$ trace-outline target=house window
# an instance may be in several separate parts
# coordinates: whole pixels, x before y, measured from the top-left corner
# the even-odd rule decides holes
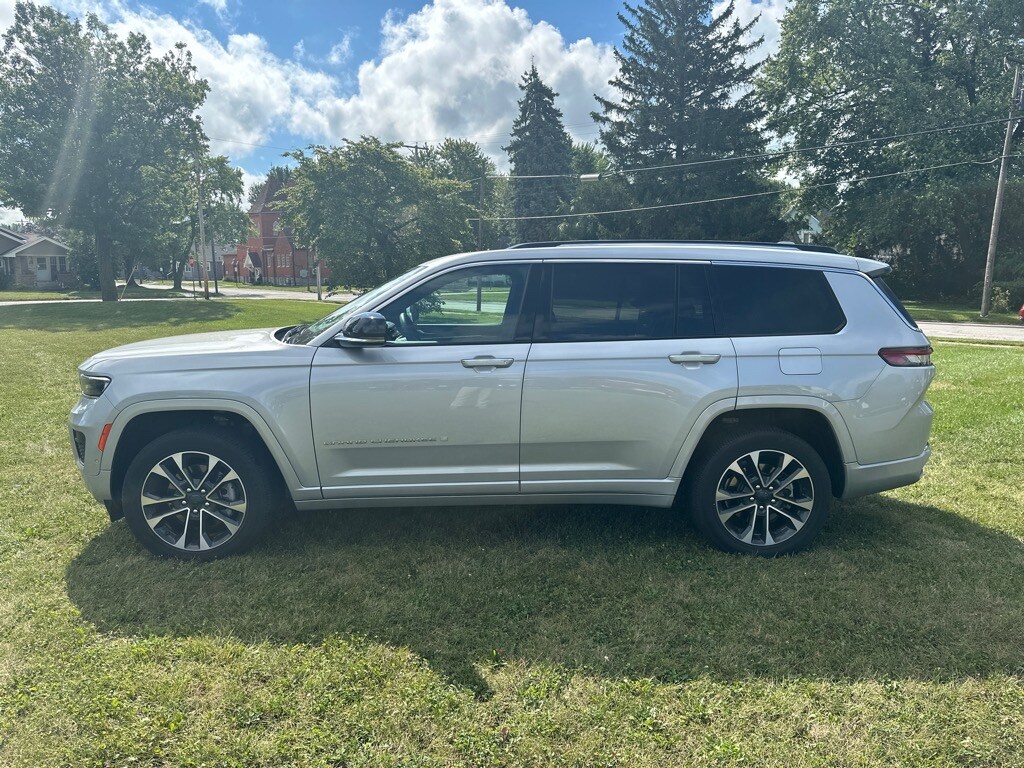
[[[37,257],[36,262],[37,270],[41,271],[47,269],[47,259],[44,257]]]
[[[59,272],[63,273],[67,273],[67,257],[63,256],[59,256]]]

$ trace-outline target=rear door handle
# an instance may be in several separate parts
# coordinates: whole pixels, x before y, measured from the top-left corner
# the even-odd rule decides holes
[[[513,358],[478,357],[474,358],[461,360],[461,364],[466,368],[506,368],[511,366],[515,362]]]
[[[669,362],[676,364],[713,364],[718,362],[721,358],[721,354],[705,354],[694,352],[685,352],[685,353],[669,355]]]

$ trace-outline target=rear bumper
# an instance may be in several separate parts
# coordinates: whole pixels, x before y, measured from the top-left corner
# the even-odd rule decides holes
[[[876,493],[912,484],[920,479],[931,452],[927,445],[921,455],[910,458],[865,465],[856,463],[846,463],[846,480],[842,499],[849,499]]]

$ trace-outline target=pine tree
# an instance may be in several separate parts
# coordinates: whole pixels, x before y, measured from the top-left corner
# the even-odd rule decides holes
[[[755,20],[743,26],[736,18],[732,1],[716,14],[713,0],[648,0],[635,7],[625,3],[625,12],[618,15],[626,30],[621,50],[615,49],[621,71],[610,83],[621,95],[620,101],[596,97],[602,110],[592,115],[602,126],[601,140],[616,166],[623,169],[719,159],[761,152],[765,144],[758,126],[764,117],[752,94],[752,79],[760,66],[747,60],[763,41],[749,37]],[[784,230],[774,211],[772,198],[707,204],[636,214],[629,234],[636,237],[669,238],[776,239]],[[767,190],[764,165],[744,160],[630,175],[635,199],[644,206],[756,193]]]
[[[526,179],[511,182],[512,208],[515,216],[533,216],[554,214],[563,210],[571,197],[573,185],[569,176],[572,171],[572,141],[563,124],[561,111],[553,103],[557,94],[541,80],[535,65],[524,75],[519,88],[524,93],[518,103],[519,113],[513,124],[510,143],[505,149],[509,156],[512,176],[564,175],[564,178]],[[517,235],[520,242],[558,239],[559,219],[541,219],[516,222]]]

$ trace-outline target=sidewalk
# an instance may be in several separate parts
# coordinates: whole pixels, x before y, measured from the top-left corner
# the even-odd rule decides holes
[[[240,287],[220,285],[218,297],[211,284],[210,293],[211,299],[219,298],[240,299],[277,299],[317,301],[316,292],[281,290],[259,286],[250,286]],[[15,301],[0,301],[0,307],[50,304],[100,303],[102,299],[66,299],[56,297],[52,299],[39,299]],[[126,298],[119,300],[124,302],[173,301],[192,301],[191,286],[183,285],[182,291],[188,295],[180,297],[156,298]],[[327,298],[325,290],[323,294],[325,303],[345,303],[355,298],[355,294],[339,293]],[[170,290],[171,286],[162,285],[144,284],[145,288],[156,291],[163,290]],[[196,298],[201,301],[203,295],[202,291],[197,285]],[[118,286],[119,291],[123,288],[123,284]]]
[[[996,324],[932,322],[918,322],[919,327],[929,338],[940,339],[969,339],[991,341],[1007,341],[1024,342],[1024,322],[1019,326]]]

